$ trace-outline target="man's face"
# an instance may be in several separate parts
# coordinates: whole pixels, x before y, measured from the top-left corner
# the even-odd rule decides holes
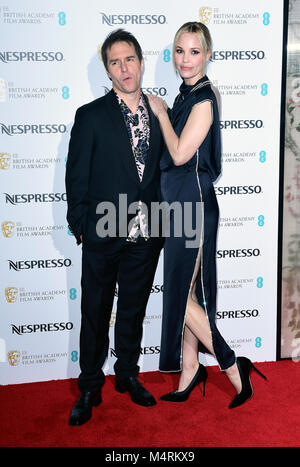
[[[107,50],[107,67],[108,69],[107,74],[112,81],[113,87],[120,95],[127,95],[135,92],[140,88],[141,76],[143,69],[143,60],[140,62],[133,45],[123,41],[121,42],[116,42],[111,48]]]

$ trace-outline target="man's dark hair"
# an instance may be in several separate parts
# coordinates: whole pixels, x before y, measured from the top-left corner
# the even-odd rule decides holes
[[[102,46],[101,51],[102,60],[105,67],[107,70],[107,51],[111,48],[114,43],[119,42],[126,42],[129,44],[134,46],[137,55],[140,62],[141,62],[143,58],[142,53],[141,47],[137,40],[131,33],[126,31],[122,29],[118,29],[110,33],[106,38]]]

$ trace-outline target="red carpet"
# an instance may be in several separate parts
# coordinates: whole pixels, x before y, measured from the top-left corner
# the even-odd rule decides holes
[[[128,394],[123,395],[114,391],[114,376],[107,377],[103,390],[103,403],[93,411],[93,417],[88,423],[80,427],[69,427],[67,423],[71,407],[78,396],[76,380],[68,380],[5,386],[0,386],[0,446],[7,447],[187,447],[300,447],[300,363],[288,361],[256,363],[256,367],[268,377],[267,383],[257,373],[252,372],[252,383],[254,390],[254,395],[250,401],[238,408],[229,411],[228,406],[234,395],[234,391],[226,376],[219,371],[217,367],[208,367],[208,378],[205,398],[202,397],[202,389],[196,388],[186,403],[175,404],[159,401],[156,406],[149,408],[140,407],[132,403]],[[160,395],[176,388],[179,375],[153,372],[141,374],[140,379],[158,400]]]

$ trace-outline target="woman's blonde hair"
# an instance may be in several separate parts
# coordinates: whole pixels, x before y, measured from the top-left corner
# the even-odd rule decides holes
[[[176,70],[174,57],[177,44],[179,38],[182,33],[195,33],[199,39],[202,49],[204,56],[207,56],[207,54],[212,52],[212,41],[211,36],[209,30],[205,24],[198,22],[187,22],[180,27],[176,33],[173,44],[173,63]]]

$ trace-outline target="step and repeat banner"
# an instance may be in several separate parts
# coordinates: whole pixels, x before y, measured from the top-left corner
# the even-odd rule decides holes
[[[286,121],[285,130],[284,167],[282,237],[283,246],[282,251],[282,284],[280,358],[292,358],[295,362],[300,360],[300,277],[299,273],[300,265],[300,163],[299,157],[300,153],[300,30],[299,26],[300,20],[300,0],[293,0],[289,5],[287,48],[286,104],[285,109]]]
[[[132,1],[126,3],[119,1],[77,0],[25,1],[10,0],[0,2],[0,202],[1,206],[0,295],[0,385],[77,377],[79,373],[79,359],[81,252],[67,226],[66,217],[65,167],[71,130],[76,108],[105,94],[112,87],[99,57],[99,49],[108,33],[117,28],[125,28],[134,34],[142,46],[145,64],[143,91],[163,97],[171,107],[181,82],[174,72],[171,58],[172,42],[176,31],[185,21],[202,21],[210,29],[213,40],[213,53],[207,74],[220,93],[222,101],[221,124],[223,143],[223,171],[215,186],[220,209],[220,222],[217,253],[218,281],[218,300],[217,323],[220,330],[237,355],[246,355],[254,361],[276,360],[278,195],[279,189],[280,115],[282,62],[283,0],[254,0],[250,3],[236,0],[191,0],[177,9],[171,0],[146,2]],[[142,372],[157,371],[160,345],[163,283],[162,252],[144,322],[144,335],[141,347],[140,367]],[[113,335],[118,289],[110,322],[110,346],[105,372],[112,375],[115,358]],[[213,357],[200,354],[201,362],[210,365],[217,364]]]

